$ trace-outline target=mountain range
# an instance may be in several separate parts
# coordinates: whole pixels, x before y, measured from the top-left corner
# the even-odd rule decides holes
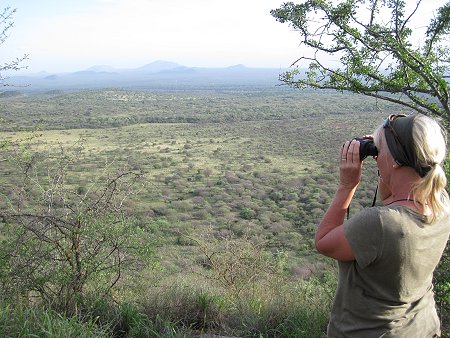
[[[171,89],[175,90],[219,88],[240,86],[273,87],[279,84],[278,77],[285,69],[265,68],[250,68],[240,64],[223,68],[187,67],[173,62],[163,61],[156,61],[137,68],[127,69],[120,69],[105,65],[96,65],[81,71],[51,74],[44,72],[32,75],[9,77],[8,84],[21,87],[21,90],[41,90],[70,89],[115,88],[158,89]]]

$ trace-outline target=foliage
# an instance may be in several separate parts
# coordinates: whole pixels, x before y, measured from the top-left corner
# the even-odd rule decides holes
[[[45,303],[60,311],[71,314],[77,312],[86,292],[92,292],[98,295],[106,295],[119,281],[128,269],[146,266],[152,255],[152,248],[145,231],[135,225],[133,221],[124,213],[124,204],[127,199],[137,193],[142,185],[142,174],[123,168],[115,171],[108,167],[83,188],[72,184],[74,172],[79,164],[85,157],[82,144],[78,143],[67,149],[62,146],[58,152],[30,152],[23,143],[10,148],[10,159],[18,170],[18,176],[5,190],[1,202],[2,233],[0,255],[0,287],[3,295],[13,299],[19,295],[32,299],[36,297]]]
[[[174,264],[183,266],[181,256],[171,253],[179,248],[170,246],[174,241],[181,245],[184,240],[173,234],[178,230],[191,230],[199,233],[214,223],[220,232],[241,235],[249,228],[249,235],[267,239],[269,246],[293,253],[292,265],[307,252],[314,255],[309,239],[324,206],[331,198],[336,180],[336,167],[332,164],[337,146],[350,135],[366,135],[388,112],[377,112],[378,108],[391,109],[387,106],[375,106],[377,102],[346,94],[310,92],[299,97],[295,91],[288,92],[284,89],[271,92],[213,93],[183,92],[179,94],[168,92],[133,92],[121,90],[111,90],[60,94],[56,97],[50,97],[46,94],[3,100],[8,106],[6,118],[23,126],[30,126],[39,116],[47,122],[46,127],[66,130],[44,130],[41,137],[30,145],[30,151],[59,148],[59,143],[70,144],[80,138],[84,138],[84,159],[78,161],[71,183],[81,193],[87,186],[89,173],[101,173],[103,164],[113,159],[118,166],[126,166],[145,173],[152,184],[143,189],[140,196],[125,205],[141,228],[148,230],[161,244],[162,257],[173,257]],[[163,113],[162,106],[167,105],[165,114],[170,121],[177,121],[177,111],[201,118],[198,123],[155,123],[139,124],[114,128],[114,124],[106,124],[107,128],[83,129],[64,129],[79,124],[88,123],[83,112],[94,106],[93,117],[106,121],[111,117],[124,122],[120,114],[128,114],[130,118],[136,118],[146,110],[148,120]],[[369,204],[373,196],[376,171],[368,160],[363,183],[351,212]],[[228,113],[223,107],[232,107],[239,119],[224,123],[212,123]],[[5,186],[15,170],[4,165],[0,169]],[[6,132],[0,135],[6,140],[24,138],[23,133]],[[118,98],[128,103],[119,106]],[[208,104],[203,109],[198,102]],[[362,112],[354,115],[355,109]]]
[[[430,2],[418,0],[413,8],[409,9],[406,1],[390,0],[342,0],[333,2],[324,0],[307,0],[299,4],[288,2],[270,13],[279,21],[290,24],[302,37],[302,43],[312,51],[312,56],[303,56],[293,64],[305,60],[310,62],[308,71],[304,72],[298,67],[281,75],[281,80],[288,85],[299,88],[310,87],[320,89],[332,89],[357,93],[397,103],[425,114],[435,114],[450,123],[449,92],[449,84],[445,78],[449,76],[450,58],[447,36],[450,30],[450,2],[439,8],[435,16],[428,25],[424,38],[424,43],[420,45],[414,42],[412,21],[424,10],[429,9]],[[335,68],[327,64],[326,60],[339,58],[339,66]]]
[[[440,313],[441,321],[443,327],[443,331],[447,332],[447,334],[450,334],[450,320],[449,322],[450,314],[450,247],[449,243],[448,243],[440,262],[435,272],[434,279],[434,288],[437,306]]]
[[[437,305],[440,312],[441,320],[444,329],[447,334],[450,334],[450,322],[448,318],[450,318],[450,242],[448,242],[440,262],[435,272],[434,279],[434,288]],[[445,164],[445,168],[446,176],[450,178],[450,154],[448,154]],[[450,193],[450,179],[449,179],[447,183],[447,192]]]
[[[255,91],[230,90],[214,92],[206,91],[182,91],[178,92],[166,91],[142,91],[119,89],[89,90],[73,92],[52,92],[38,93],[27,91],[4,92],[0,101],[9,107],[1,115],[9,124],[0,124],[1,130],[13,131],[43,129],[73,130],[81,128],[102,129],[141,124],[152,124],[156,126],[163,124],[167,127],[174,123],[179,123],[185,126],[202,126],[206,123],[214,123],[221,126],[238,123],[260,121],[284,121],[315,116],[323,116],[339,112],[344,113],[390,111],[395,111],[398,106],[385,102],[377,102],[362,96],[344,95],[340,93],[307,91],[300,93],[284,87],[277,87],[269,90]],[[214,135],[219,141],[223,135]],[[186,143],[186,150],[193,145]]]
[[[266,243],[256,239],[250,240],[247,234],[242,235],[240,238],[230,235],[223,236],[219,235],[215,238],[210,230],[202,239],[196,241],[203,255],[202,266],[207,270],[201,274],[224,289],[237,300],[245,294],[251,292],[255,283],[263,281],[269,282],[282,282],[282,261],[277,262],[265,252]],[[277,255],[277,258],[282,258],[284,255]]]
[[[284,319],[282,323],[277,327],[275,337],[326,337],[326,329],[329,319],[329,315],[334,297],[337,281],[336,277],[332,272],[328,272],[319,278],[315,277],[307,281],[301,281],[295,288],[294,296],[299,303],[292,312],[290,311],[288,317]]]
[[[337,282],[335,276],[328,274],[321,278],[287,283],[269,288],[265,285],[251,296],[247,294],[241,299],[237,300],[231,295],[200,285],[198,281],[180,277],[172,284],[147,289],[145,295],[141,296],[140,305],[124,304],[120,305],[103,299],[91,302],[85,317],[62,315],[52,310],[34,306],[25,306],[18,304],[14,306],[0,305],[0,325],[3,335],[8,336],[83,337],[187,337],[199,336],[203,332],[246,337],[324,337],[332,299]]]
[[[147,289],[146,296],[142,299],[143,311],[148,318],[154,318],[163,323],[173,323],[178,329],[187,328],[196,332],[212,332],[226,336],[253,337],[324,337],[337,281],[335,273],[328,273],[321,277],[315,277],[308,280],[292,281],[287,280],[282,283],[267,284],[262,280],[252,282],[247,285],[249,291],[236,298],[233,290],[211,287],[191,275],[179,276],[166,284]]]
[[[58,313],[52,310],[48,310],[37,307],[11,306],[0,304],[0,323],[1,333],[3,337],[39,337],[58,338],[62,337],[73,338],[93,338],[108,337],[107,330],[103,330],[96,326],[94,321],[90,320],[83,322],[78,319],[77,316],[65,317]]]
[[[9,7],[5,7],[0,13],[0,47],[7,40],[10,31],[13,26],[13,22],[12,19],[16,10]],[[4,86],[8,86],[7,81],[9,77],[4,74],[10,71],[16,71],[26,67],[22,66],[21,63],[29,57],[25,55],[14,60],[0,65],[0,87]]]

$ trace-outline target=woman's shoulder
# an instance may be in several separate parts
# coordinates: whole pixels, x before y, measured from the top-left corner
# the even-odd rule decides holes
[[[407,228],[409,229],[414,228],[421,233],[434,233],[435,235],[442,234],[440,235],[450,234],[450,212],[446,211],[438,216],[434,220],[429,216],[421,214],[405,206],[399,205],[397,206],[391,206],[387,207],[383,206],[373,208],[374,210],[368,212],[378,215],[381,227],[386,231],[403,231]]]
[[[450,234],[450,213],[446,212],[441,215],[431,222],[429,217],[418,213],[405,206],[398,205],[396,206],[376,206],[363,209],[344,223],[346,233],[355,231],[360,232],[372,233],[377,232],[385,233],[396,232],[404,232],[404,230],[411,227],[431,230],[439,233]]]
[[[383,206],[372,206],[374,207],[364,208],[353,217],[359,220],[362,220],[370,222],[371,221],[379,221],[381,217],[386,216],[384,215],[389,214],[390,211],[385,207]]]
[[[376,231],[375,229],[381,228],[381,221],[383,213],[383,208],[376,206],[375,207],[365,208],[360,211],[353,216],[344,223],[344,228],[346,232],[361,232],[366,233],[369,231]]]
[[[419,224],[426,223],[426,217],[422,215],[412,212],[411,214],[410,209],[403,206],[373,206],[375,207],[365,208],[353,217],[353,221],[348,223],[356,223],[370,229],[376,228],[383,229],[387,228],[387,231],[392,231],[397,228],[402,227],[410,223]]]

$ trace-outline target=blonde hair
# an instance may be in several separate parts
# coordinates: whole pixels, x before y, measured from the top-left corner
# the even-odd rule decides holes
[[[428,172],[415,183],[410,193],[413,197],[415,202],[427,203],[432,211],[431,221],[432,221],[450,207],[449,197],[446,190],[447,180],[444,170],[442,166],[447,154],[446,148],[447,142],[447,133],[437,121],[429,117],[422,114],[416,114],[412,128],[412,137],[415,156],[420,166],[430,168]],[[382,136],[385,142],[384,128],[381,125],[374,133],[374,139],[375,145],[379,145]]]
[[[415,200],[425,201],[432,210],[432,218],[434,219],[440,214],[449,208],[449,197],[446,190],[447,183],[447,179],[442,165],[446,157],[447,133],[438,122],[431,118],[422,114],[418,114],[414,121],[412,132],[414,143],[415,155],[420,164],[431,166],[430,171],[413,186],[412,191]]]

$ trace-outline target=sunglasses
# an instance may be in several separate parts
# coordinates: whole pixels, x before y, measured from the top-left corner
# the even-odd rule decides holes
[[[402,147],[404,148],[404,146],[399,136],[395,130],[393,123],[397,118],[402,117],[406,117],[406,115],[404,114],[391,114],[385,121],[382,128],[387,129],[393,134],[395,138]]]
[[[402,140],[396,131],[394,127],[394,122],[397,118],[406,117],[406,115],[404,114],[391,114],[385,121],[383,125],[383,127],[386,131],[384,132],[390,132],[393,136],[394,141],[401,147],[397,148],[400,152],[401,153],[397,153],[397,156],[400,155],[401,158],[408,158],[407,154],[408,154],[407,148],[406,148],[404,142],[403,144]],[[396,159],[395,153],[392,153],[395,162],[400,165],[404,165],[403,161],[401,161],[397,158]]]

